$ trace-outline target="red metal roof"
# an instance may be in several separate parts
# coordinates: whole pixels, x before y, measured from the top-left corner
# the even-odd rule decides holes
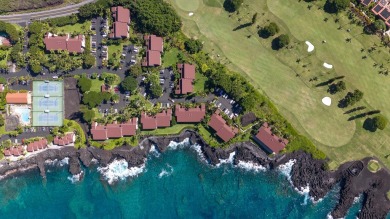
[[[84,40],[84,36],[83,35],[79,35],[73,38],[71,38],[68,33],[64,36],[56,36],[50,33],[47,33],[44,39],[45,47],[46,45],[46,50],[55,50],[53,51],[60,50],[66,50],[70,52],[80,53],[83,51],[82,44]]]
[[[118,138],[123,137],[122,134],[122,129],[119,124],[108,124],[106,125],[107,131],[107,137],[110,138]]]
[[[172,117],[172,113],[171,109],[169,109],[157,114],[154,116],[150,116],[148,115],[144,112],[141,113],[141,119],[142,129],[145,130],[151,130],[155,129],[159,127],[169,127]]]
[[[224,141],[226,142],[230,140],[232,138],[238,133],[238,129],[230,126],[226,124],[226,122],[219,113],[219,110],[217,110],[211,117],[209,122],[208,124],[211,128],[215,130],[217,135]]]
[[[5,149],[4,151],[4,155],[7,156],[11,156],[12,155],[10,150],[9,149]]]
[[[147,66],[160,66],[161,64],[161,53],[157,51],[148,50],[147,53]]]
[[[128,24],[130,24],[130,10],[121,6],[116,6],[118,7],[112,7],[111,10],[113,14],[113,16],[115,20],[116,21]]]
[[[175,114],[177,122],[182,123],[189,123],[200,122],[204,118],[206,111],[205,106],[206,105],[202,103],[200,107],[191,108],[187,109],[184,107],[179,106],[181,105],[176,105],[175,110]]]
[[[155,35],[147,35],[144,37],[146,45],[148,48],[148,50],[159,51],[159,52],[163,52],[163,39],[162,37],[158,37]]]
[[[119,138],[125,136],[134,136],[136,133],[138,119],[137,118],[133,118],[128,121],[128,122],[120,124],[113,123],[115,124],[99,125],[98,123],[94,122],[91,128],[92,139],[95,140],[106,140],[110,138]]]
[[[66,135],[62,137],[58,136],[55,137],[53,142],[54,142],[55,145],[64,146],[69,144],[74,143],[74,133],[70,133],[66,134]]]
[[[119,21],[115,22],[114,21],[113,28],[113,35],[110,35],[111,38],[125,38],[129,36],[129,27],[127,23],[117,22]]]
[[[257,135],[255,136],[255,140],[260,141],[260,142],[274,153],[278,153],[283,149],[285,148],[288,143],[288,140],[281,138],[280,138],[272,133],[271,127],[267,124],[269,123],[264,123],[260,128]]]
[[[181,72],[182,78],[191,79],[195,79],[195,65],[193,65],[185,63],[186,64],[182,64],[183,68],[182,66],[182,70]]]

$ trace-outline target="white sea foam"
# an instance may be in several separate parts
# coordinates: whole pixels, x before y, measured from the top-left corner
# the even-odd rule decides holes
[[[293,165],[297,162],[296,161],[295,159],[292,159],[290,160],[286,163],[279,166],[277,168],[280,172],[282,175],[286,176],[290,183],[292,184],[291,177],[291,173]]]
[[[46,159],[45,164],[56,166],[60,166],[61,167],[65,165],[68,165],[69,163],[69,157],[65,157],[64,159],[60,160],[57,159],[53,160],[47,160]]]
[[[91,164],[98,164],[99,162],[97,159],[93,158],[91,160]]]
[[[128,168],[128,164],[126,160],[122,159],[118,160],[115,160],[106,167],[98,167],[97,169],[103,176],[108,182],[109,184],[113,184],[115,182],[119,180],[124,180],[128,178],[129,177],[134,177],[138,175],[144,171],[145,169],[145,164],[144,164],[139,167],[132,167]]]
[[[332,213],[328,213],[326,218],[329,219],[333,219],[332,215],[330,214]]]
[[[295,188],[294,188],[298,193],[304,196],[304,201],[303,205],[307,205],[307,201],[310,200],[310,195],[309,197],[310,189],[309,185],[305,186],[307,187]]]
[[[206,160],[203,153],[200,145],[199,144],[195,144],[191,145],[189,138],[185,138],[182,142],[179,142],[171,141],[167,147],[167,148],[171,150],[182,149],[186,147],[189,147],[195,150],[199,156],[201,160]]]
[[[233,164],[234,159],[236,152],[234,151],[230,153],[228,158],[226,159],[219,159],[220,163],[216,164],[216,167],[219,167],[223,164]]]
[[[159,178],[161,178],[165,176],[170,176],[173,172],[174,170],[168,163],[167,167],[168,165],[168,170],[164,169],[162,169],[162,170],[159,174]]]
[[[155,156],[155,157],[159,157],[160,156],[160,152],[156,149],[155,145],[152,145],[149,151],[149,153]]]
[[[76,183],[80,181],[83,174],[83,171],[79,172],[81,173],[75,175],[69,176],[66,178],[69,180],[73,183]]]
[[[257,164],[249,161],[249,162],[242,161],[240,160],[237,165],[237,167],[245,170],[248,171],[260,172],[268,170],[266,168],[266,167]]]

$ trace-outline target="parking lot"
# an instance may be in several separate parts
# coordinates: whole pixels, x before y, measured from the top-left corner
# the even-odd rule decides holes
[[[219,108],[230,118],[236,117],[242,111],[242,107],[234,100],[229,97],[222,89],[217,88],[215,91],[215,93],[218,98],[214,103]]]

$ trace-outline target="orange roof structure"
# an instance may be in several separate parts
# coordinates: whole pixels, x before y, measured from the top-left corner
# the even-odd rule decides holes
[[[8,104],[31,104],[31,94],[27,93],[7,93],[6,98],[7,105]]]

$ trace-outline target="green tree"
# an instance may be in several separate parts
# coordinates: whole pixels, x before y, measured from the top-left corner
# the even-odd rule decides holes
[[[82,112],[83,120],[88,123],[90,124],[95,117],[95,112],[94,110],[84,109]]]
[[[132,93],[135,91],[138,86],[138,83],[136,79],[130,76],[127,76],[121,83],[121,85],[122,89],[126,91],[130,91]]]
[[[385,129],[388,123],[388,120],[382,115],[377,115],[379,116],[375,116],[372,121],[373,123],[373,127],[378,129],[383,130]]]
[[[344,10],[349,6],[350,2],[350,0],[327,0],[324,6],[325,11],[329,13],[339,13],[339,12]]]
[[[169,4],[163,0],[143,0],[141,1],[132,1],[131,4],[132,14],[134,17],[133,21],[134,21],[138,30],[145,33],[152,33],[161,36],[166,36],[172,33],[179,31],[182,25],[180,18],[170,4]]]
[[[42,71],[42,67],[39,62],[38,60],[30,60],[30,69],[34,74],[38,74]]]
[[[142,73],[142,68],[140,64],[136,64],[132,66],[126,71],[126,75],[129,76],[131,76],[135,78],[139,77]]]
[[[117,78],[118,77],[114,74],[108,73],[103,73],[101,76],[101,77],[107,84],[112,85],[116,82]]]
[[[263,28],[259,31],[259,35],[264,38],[270,38],[268,37],[273,36],[279,32],[279,28],[277,24],[273,22],[271,22],[271,23]]]
[[[111,101],[116,103],[120,100],[120,96],[117,94],[113,94],[111,97]]]
[[[0,113],[0,126],[4,126],[5,124],[4,118]]]
[[[238,10],[239,10],[239,9],[242,5],[243,4],[243,0],[225,0],[224,5],[225,10],[227,10],[229,12],[234,12]]]
[[[200,52],[202,50],[203,46],[202,42],[199,40],[192,39],[188,39],[184,44],[185,44],[185,48],[190,54],[194,54]]]
[[[102,93],[94,92],[96,91],[91,91],[89,92],[84,94],[82,100],[82,102],[90,108],[93,108],[100,104],[102,102],[103,98],[101,94]]]
[[[273,40],[272,45],[273,43],[273,48],[277,50],[281,49],[287,46],[290,42],[290,40],[289,35],[285,34],[281,34],[281,35]]]
[[[386,30],[386,24],[381,19],[377,19],[372,25],[373,29],[376,31],[382,30]]]
[[[92,86],[92,81],[89,79],[85,77],[82,77],[78,79],[77,86],[79,87],[81,92],[84,93],[90,90]]]
[[[89,54],[85,54],[83,60],[83,67],[86,68],[90,68],[95,65],[95,57],[92,55],[88,53]]]

